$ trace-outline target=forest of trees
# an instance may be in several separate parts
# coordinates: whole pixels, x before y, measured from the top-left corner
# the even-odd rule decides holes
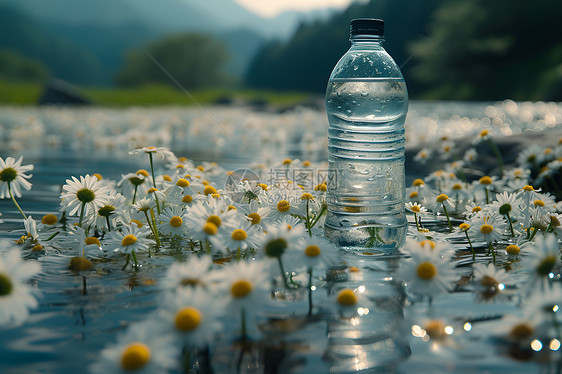
[[[283,43],[271,43],[264,47],[252,63],[246,75],[247,84],[254,87],[285,90],[301,90],[320,93],[324,91],[331,70],[341,56],[349,47],[348,34],[349,22],[352,18],[363,17],[381,18],[385,20],[386,39],[385,47],[401,67],[413,98],[471,100],[495,100],[509,98],[520,100],[549,100],[562,101],[562,34],[559,30],[562,2],[546,0],[529,1],[525,0],[466,0],[461,2],[450,0],[372,0],[366,4],[356,4],[327,21],[302,25],[290,41]]]

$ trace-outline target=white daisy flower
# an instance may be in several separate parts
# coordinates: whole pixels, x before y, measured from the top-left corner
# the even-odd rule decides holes
[[[526,286],[528,291],[534,291],[538,287],[544,289],[552,274],[558,272],[562,266],[560,258],[560,245],[555,235],[550,234],[545,236],[538,235],[533,242],[526,243],[522,248],[528,255],[524,264],[529,274]]]
[[[35,220],[30,216],[28,216],[27,219],[23,220],[24,225],[27,236],[33,240],[37,240],[39,236],[37,232],[37,224]]]
[[[293,188],[284,189],[278,188],[274,188],[269,191],[267,201],[267,208],[268,214],[274,222],[280,220],[284,217],[301,213],[301,205],[303,201],[300,198],[302,194],[302,190],[299,187],[300,192]]]
[[[135,203],[140,196],[145,196],[149,188],[149,183],[146,182],[149,175],[147,171],[142,169],[134,173],[123,174],[121,180],[117,183],[117,187],[120,193],[121,193],[128,199]]]
[[[107,198],[107,202],[102,206],[95,212],[95,221],[94,223],[96,227],[103,231],[110,231],[116,227],[116,221],[117,213],[124,208],[126,201],[126,197],[112,190],[109,194]]]
[[[162,281],[161,284],[164,289],[173,290],[182,288],[188,286],[198,286],[207,287],[211,278],[212,257],[205,255],[200,256],[192,255],[187,262],[176,262],[171,265],[167,271],[165,277]]]
[[[96,177],[89,175],[82,176],[78,179],[73,176],[72,180],[68,179],[63,187],[64,192],[61,196],[61,205],[68,215],[72,216],[78,213],[82,216],[82,209],[84,209],[84,215],[90,215],[91,213],[96,211],[107,203],[109,188],[104,186]]]
[[[315,236],[311,237],[307,236],[302,246],[289,249],[286,254],[287,262],[287,268],[296,271],[303,269],[307,270],[310,269],[317,269],[322,265],[330,264],[336,262],[339,251],[335,245],[329,241],[323,238]]]
[[[425,247],[420,247],[420,249],[415,251],[410,251],[410,258],[401,262],[397,273],[398,277],[407,283],[407,289],[413,294],[432,297],[443,292],[447,292],[453,288],[453,283],[458,277],[455,271],[453,263],[447,258],[441,257],[439,253],[431,250]]]
[[[34,166],[32,165],[22,165],[23,156],[21,156],[17,161],[12,157],[7,157],[5,160],[0,157],[0,199],[10,198],[10,191],[16,197],[21,197],[21,189],[31,190],[32,184],[27,180],[33,176],[25,174],[27,172],[33,170]]]
[[[214,281],[218,282],[218,286],[224,289],[227,294],[226,299],[229,303],[228,309],[237,312],[243,310],[247,313],[253,314],[261,309],[261,308],[268,299],[269,292],[271,291],[270,276],[270,270],[268,264],[262,261],[255,260],[251,261],[240,261],[227,265],[213,273],[213,277]]]
[[[265,227],[266,235],[263,240],[261,246],[260,254],[270,258],[278,258],[286,251],[303,247],[305,234],[304,227],[297,218],[298,223],[297,225],[283,224],[271,224]]]
[[[232,252],[234,252],[239,249],[243,251],[249,248],[258,248],[263,240],[263,230],[260,228],[250,223],[241,223],[228,231],[225,236],[224,246]]]
[[[119,336],[116,343],[109,345],[101,351],[98,361],[90,366],[90,373],[95,374],[122,374],[126,373],[151,374],[164,374],[169,373],[169,370],[178,366],[180,354],[180,347],[175,341],[173,336],[166,334],[161,334],[161,324],[150,321],[130,325],[126,333]]]
[[[139,154],[143,153],[148,154],[152,154],[159,155],[162,159],[166,159],[170,160],[175,158],[174,154],[168,148],[164,147],[145,146],[147,147],[138,148],[130,151],[129,150],[129,154]]]
[[[4,253],[0,253],[0,326],[15,325],[21,324],[29,315],[29,309],[37,307],[38,303],[34,295],[34,290],[25,283],[28,279],[36,275],[40,272],[41,268],[40,264],[33,260],[23,261],[19,249],[12,249]],[[3,247],[7,246],[6,243],[2,243]]]
[[[176,338],[177,346],[198,347],[203,348],[212,342],[217,334],[223,327],[220,319],[226,311],[226,300],[218,297],[206,289],[199,287],[194,288],[190,287],[184,288],[179,289],[174,293],[173,297],[168,299],[158,311],[156,315],[157,319],[163,322],[163,329],[159,333],[165,335],[171,334]]]
[[[259,202],[255,201],[250,202],[249,207],[245,210],[245,214],[246,218],[252,225],[256,225],[261,228],[265,227],[267,224],[272,222],[268,213],[270,211],[265,208],[260,206]]]
[[[506,286],[514,283],[514,281],[509,274],[503,269],[498,269],[494,264],[490,263],[487,265],[479,263],[473,265],[473,275],[475,283],[475,288],[477,300],[484,302],[491,302],[506,296],[505,290]]]
[[[483,214],[475,216],[469,221],[470,227],[469,232],[468,230],[469,235],[473,241],[483,241],[487,243],[492,243],[502,238],[507,226],[505,219],[499,214],[492,213],[490,214]]]
[[[168,234],[182,237],[186,235],[188,231],[187,222],[187,211],[178,206],[174,206],[169,207],[165,208],[159,217],[159,220],[163,222],[158,226],[160,231],[164,234]]]
[[[121,230],[117,231],[111,231],[110,236],[111,242],[107,246],[114,249],[113,252],[120,252],[130,254],[134,252],[136,253],[144,251],[147,251],[150,245],[154,244],[153,240],[147,238],[151,233],[149,229],[145,226],[139,228],[136,224],[121,226]]]

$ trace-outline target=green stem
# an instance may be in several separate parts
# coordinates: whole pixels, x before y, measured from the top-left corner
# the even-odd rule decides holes
[[[442,202],[442,207],[443,205],[444,212],[446,216],[449,228],[449,230],[452,230],[452,224],[450,220],[450,219],[446,206],[444,202]]]
[[[312,314],[313,307],[312,298],[312,288],[313,270],[311,266],[308,270],[308,276],[309,274],[308,281],[308,301],[309,303],[308,316],[311,316]]]
[[[306,226],[310,237],[312,237],[311,228],[311,224],[309,214],[309,200],[306,200]]]
[[[281,256],[277,256],[278,262],[280,269],[282,277],[284,284],[284,286],[288,289],[290,288],[287,280],[286,275],[282,261]]]
[[[486,202],[486,204],[489,204],[489,191],[487,185],[485,188]]]
[[[153,183],[153,187],[156,189],[155,177],[153,163],[153,157],[151,152],[148,152],[149,156],[151,171]],[[155,197],[157,208],[158,214],[161,214],[160,207],[157,194],[155,192]]]
[[[491,243],[489,241],[488,246],[489,244],[489,250],[492,254],[493,259],[493,263],[496,264],[496,258],[495,251]]]
[[[416,225],[417,230],[419,233],[420,229],[418,221],[417,216],[417,215],[414,211],[413,213]]]
[[[246,318],[245,319],[246,315],[245,310],[243,307],[241,310],[241,336],[243,340],[245,340],[247,339]]]
[[[153,209],[151,207],[150,211],[152,222],[154,229],[154,234],[157,245],[157,247],[158,249],[161,245],[158,232],[156,223],[155,216]]]
[[[136,197],[138,186],[139,185],[135,184],[133,197],[132,202],[132,204],[135,204]]]
[[[551,229],[552,227],[552,220],[547,227],[543,235],[544,236],[546,236]]]
[[[319,213],[317,215],[313,221],[311,225],[311,228],[314,227],[319,220],[322,215],[326,212],[326,206],[323,204],[321,209]]]
[[[472,252],[473,262],[475,262],[475,251],[471,243],[471,240],[470,239],[467,231],[465,231],[465,234],[467,238],[470,248]]]
[[[537,228],[534,228],[533,232],[530,237],[529,240],[530,241],[532,241],[538,230]],[[530,227],[529,230],[530,232]]]
[[[136,254],[134,250],[131,251],[131,255],[132,255],[135,267],[138,267],[138,264]]]
[[[515,237],[512,221],[510,217],[509,213],[506,214],[509,224],[510,230],[512,237]]]
[[[109,216],[104,217],[106,218],[106,222],[108,226],[108,232],[112,231],[111,230],[111,227],[110,220]]]
[[[12,193],[11,188],[10,181],[7,182],[8,190],[9,194],[13,202],[18,210],[22,215],[24,219],[28,219],[27,218],[25,214],[15,199],[14,195]]]
[[[127,254],[126,257],[126,261],[124,265],[121,270],[124,270],[128,264],[130,260],[130,254]]]
[[[78,222],[79,227],[82,227],[82,223],[85,209],[86,203],[82,202],[82,204],[80,213],[79,224]]]
[[[241,248],[242,247],[238,246],[237,253],[237,261],[239,261],[241,256]]]
[[[53,233],[50,237],[45,240],[45,241],[49,241],[51,240],[60,233],[60,231],[56,231],[58,232]]]
[[[210,243],[207,239],[206,241],[206,251],[209,255],[211,252]]]

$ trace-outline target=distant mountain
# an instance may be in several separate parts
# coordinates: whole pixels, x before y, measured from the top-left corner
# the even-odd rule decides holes
[[[63,37],[58,35],[16,9],[5,6],[0,6],[0,48],[12,51],[31,59],[39,61],[50,70],[50,74],[74,83],[87,84],[101,83],[105,79],[102,68],[92,53],[87,50]]]

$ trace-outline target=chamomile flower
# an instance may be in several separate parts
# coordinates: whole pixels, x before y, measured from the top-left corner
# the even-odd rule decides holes
[[[528,291],[533,291],[538,287],[544,289],[552,273],[560,271],[561,264],[560,255],[560,246],[555,235],[551,234],[544,236],[540,235],[536,237],[535,241],[525,244],[522,249],[528,253],[526,260],[526,268],[528,272],[528,280],[526,284]]]
[[[155,243],[147,237],[151,232],[146,226],[146,225],[139,228],[136,224],[130,224],[132,225],[123,226],[117,231],[112,231],[110,237],[111,240],[108,244],[108,248],[112,249],[116,252],[120,252],[130,254],[134,252],[136,253],[148,250],[149,246]]]
[[[431,155],[431,151],[427,148],[423,148],[414,156],[414,160],[422,164],[425,164]]]
[[[26,220],[25,218],[23,221],[25,229],[26,235],[33,240],[37,240],[39,236],[37,232],[37,224],[35,220],[30,216],[28,216]]]
[[[226,248],[233,252],[239,249],[241,250],[245,250],[249,248],[258,248],[263,240],[263,230],[260,228],[250,223],[243,223],[235,226],[228,231],[225,236],[224,245]]]
[[[24,174],[34,169],[34,165],[22,165],[23,156],[21,156],[17,161],[12,157],[7,157],[5,160],[0,157],[0,199],[10,198],[10,191],[16,197],[22,197],[21,193],[22,189],[31,190],[32,184],[27,180],[32,177],[32,175]]]
[[[97,209],[95,213],[95,221],[94,223],[96,227],[103,231],[113,230],[116,226],[116,220],[117,214],[125,205],[126,201],[126,197],[112,190],[107,197],[107,201],[104,205]]]
[[[490,214],[484,214],[476,216],[469,220],[470,228],[468,232],[470,237],[474,241],[483,241],[487,243],[492,243],[502,238],[507,226],[505,219],[499,214],[492,213]]]
[[[228,300],[228,308],[231,310],[240,311],[244,309],[246,313],[254,314],[263,306],[268,297],[270,287],[269,276],[270,272],[268,264],[262,261],[255,260],[253,261],[240,261],[227,265],[213,274],[213,278],[224,291],[226,300]]]
[[[300,199],[302,193],[293,188],[284,189],[274,188],[268,193],[268,204],[267,208],[268,214],[272,219],[274,221],[278,221],[287,216],[291,216],[293,214],[299,214],[301,211],[301,205],[304,201]]]
[[[498,269],[494,264],[490,263],[487,265],[478,263],[473,265],[473,275],[475,283],[475,289],[477,300],[484,302],[489,302],[494,301],[506,296],[505,291],[507,285],[513,284],[513,281],[510,275],[503,269]]]
[[[100,356],[97,362],[90,366],[90,373],[95,374],[120,374],[129,373],[150,374],[167,373],[177,365],[177,361],[180,354],[180,347],[176,342],[173,336],[166,334],[161,334],[161,325],[152,321],[132,324],[125,333],[119,336],[115,344],[111,344],[101,351]]]
[[[540,292],[534,292],[526,301],[524,305],[524,315],[531,317],[532,316],[541,315],[545,317],[546,321],[552,321],[558,317],[558,323],[562,322],[560,319],[562,304],[562,286],[559,282],[555,282],[550,286]]]
[[[141,196],[145,196],[149,188],[149,183],[146,182],[149,174],[144,170],[140,170],[134,173],[123,174],[120,181],[117,183],[117,187],[120,193],[121,193],[130,200],[135,203],[137,199]]]
[[[67,179],[66,183],[63,187],[63,193],[61,196],[61,205],[68,215],[72,216],[80,212],[80,216],[84,215],[88,215],[96,211],[107,203],[108,199],[109,188],[104,186],[96,177],[89,175],[84,176],[80,176],[80,180],[73,176],[72,179]]]
[[[457,276],[455,272],[453,263],[447,258],[441,257],[439,253],[424,247],[416,251],[410,251],[411,257],[401,262],[397,273],[398,277],[407,283],[407,290],[416,295],[432,297],[440,293],[447,292],[453,288],[453,282],[457,280]]]
[[[200,347],[204,347],[213,341],[215,336],[222,328],[222,324],[219,319],[225,312],[226,300],[217,297],[209,290],[202,288],[184,287],[176,291],[173,297],[168,299],[156,314],[156,318],[163,322],[163,329],[159,333],[165,335],[171,334],[175,337],[177,346]]]
[[[180,207],[175,205],[170,207],[166,207],[159,217],[160,222],[159,229],[161,233],[177,236],[184,236],[188,233],[187,220],[187,211]]]
[[[161,147],[148,146],[140,148],[139,148],[129,151],[129,154],[143,154],[141,153],[158,155],[163,159],[173,159],[174,157],[173,153],[167,148],[165,147]]]
[[[301,247],[291,248],[287,253],[287,262],[288,268],[292,270],[309,269],[317,269],[321,266],[337,262],[338,249],[334,244],[323,238],[314,236],[312,237],[306,236]]]
[[[262,228],[271,222],[269,215],[269,210],[261,206],[258,202],[254,200],[254,201],[250,202],[249,206],[245,213],[246,218],[251,224],[256,226]]]
[[[33,289],[25,283],[26,281],[39,273],[41,269],[40,264],[33,260],[23,261],[19,249],[12,249],[0,254],[0,326],[12,325],[20,325],[29,315],[29,309],[37,307],[38,303],[34,295]],[[1,246],[6,247],[5,242]]]
[[[212,275],[210,270],[212,266],[212,260],[210,256],[204,255],[200,256],[192,255],[187,262],[176,262],[171,265],[167,271],[165,277],[162,282],[162,288],[169,290],[174,290],[189,286],[196,287],[198,286],[205,287],[209,286],[210,275]]]

